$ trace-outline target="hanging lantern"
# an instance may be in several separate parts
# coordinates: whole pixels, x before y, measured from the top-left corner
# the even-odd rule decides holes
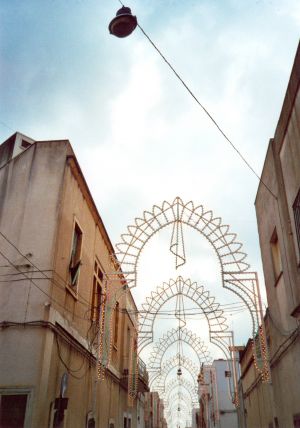
[[[182,371],[181,368],[178,368],[177,372],[177,376],[181,376],[182,375]]]
[[[136,16],[132,16],[131,9],[128,7],[123,6],[122,8],[117,11],[116,16],[110,23],[108,29],[109,27],[109,32],[117,37],[122,38],[126,37],[132,33],[136,27],[137,25],[137,20]]]

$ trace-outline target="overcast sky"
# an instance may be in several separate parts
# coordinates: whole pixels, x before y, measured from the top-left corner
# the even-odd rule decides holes
[[[186,202],[192,200],[222,217],[243,244],[252,268],[259,272],[262,288],[263,284],[254,205],[258,181],[216,129],[162,60],[139,29],[126,39],[117,39],[108,33],[107,27],[120,5],[117,0],[0,0],[1,103],[0,108],[0,138],[2,142],[16,130],[36,139],[69,139],[73,147],[112,242],[116,244],[126,229],[143,211],[179,196]],[[300,17],[300,4],[298,0],[222,0],[131,0],[128,4],[141,25],[253,167],[260,174],[269,140],[274,134],[299,39]],[[212,249],[203,242],[187,233],[187,266],[181,271],[175,271],[172,257],[168,252],[171,230],[166,230],[150,242],[141,260],[137,299],[138,303],[158,285],[180,274],[204,285],[217,297],[220,283]],[[237,330],[241,315],[231,317],[230,323],[236,331],[237,342],[246,343],[251,328]],[[222,304],[237,301],[237,297],[219,292],[219,299]]]

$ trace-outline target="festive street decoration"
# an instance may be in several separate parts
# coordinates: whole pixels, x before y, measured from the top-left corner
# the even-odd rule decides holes
[[[184,241],[184,232],[186,227],[192,228],[209,242],[215,252],[220,264],[221,286],[231,291],[240,298],[247,308],[252,323],[253,353],[255,363],[262,376],[263,381],[269,381],[269,370],[268,355],[257,273],[250,271],[250,267],[246,260],[246,253],[242,251],[242,245],[237,239],[236,234],[232,233],[229,226],[222,223],[221,218],[213,215],[212,211],[206,211],[202,205],[196,205],[191,201],[184,203],[181,198],[177,197],[171,203],[164,201],[161,206],[154,205],[150,211],[145,211],[141,217],[136,218],[134,224],[127,227],[127,232],[121,236],[121,242],[116,245],[117,250],[114,256],[114,265],[119,266],[117,270],[108,275],[124,278],[124,286],[116,293],[110,302],[111,308],[111,317],[116,303],[124,293],[138,285],[138,261],[145,246],[156,233],[165,228],[171,227],[170,245],[169,250],[174,255],[176,269],[186,263],[186,257]],[[174,290],[179,284],[189,297],[192,290],[197,294],[203,307],[213,308],[212,317],[208,319],[210,327],[210,341],[220,347],[227,356],[228,360],[234,358],[235,349],[231,333],[228,329],[222,311],[209,294],[190,281],[179,277],[174,281],[170,280],[165,290]],[[150,328],[153,323],[152,314],[165,299],[164,292],[157,290],[156,295],[158,302],[150,301],[146,303],[151,310],[140,322],[139,352],[154,339]],[[110,359],[103,360],[99,355],[99,367],[105,366]],[[218,333],[214,330],[213,321],[221,327]],[[185,329],[181,325],[178,332],[184,334]],[[106,328],[101,328],[100,336],[105,333]],[[135,380],[130,394],[134,395]],[[111,337],[106,337],[106,343],[111,343]],[[100,343],[104,344],[103,337],[100,337]],[[202,343],[200,349],[205,353]],[[232,393],[237,397],[237,390]],[[132,370],[132,376],[136,373]]]

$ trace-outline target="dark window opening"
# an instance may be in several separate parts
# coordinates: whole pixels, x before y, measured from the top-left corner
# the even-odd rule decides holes
[[[21,147],[25,149],[29,147],[30,145],[31,147],[31,143],[23,139],[22,139],[21,143]]]
[[[12,395],[14,394],[8,395],[0,395],[0,428],[24,428],[26,410],[28,394],[20,394]]]
[[[272,256],[273,268],[275,280],[275,282],[277,281],[282,271],[282,263],[281,259],[280,248],[277,233],[276,228],[275,228],[270,241],[271,251]]]
[[[114,345],[116,346],[118,342],[118,336],[119,318],[119,313],[120,307],[119,309],[119,304],[117,301],[115,309],[114,330]]]
[[[300,252],[300,190],[299,190],[293,205],[294,218],[295,222],[295,226],[297,239],[299,252]]]
[[[87,428],[94,428],[96,427],[96,423],[94,418],[90,418],[87,423]]]
[[[81,258],[82,236],[82,232],[77,223],[75,223],[75,225],[73,235],[71,254],[70,265],[69,264],[70,278],[71,286],[76,287],[78,283],[78,280],[81,262]]]
[[[300,428],[300,414],[297,414],[293,416],[294,428]]]

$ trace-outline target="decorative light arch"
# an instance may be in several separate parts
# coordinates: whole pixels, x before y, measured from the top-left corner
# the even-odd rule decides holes
[[[227,360],[230,358],[229,347],[233,345],[233,338],[232,333],[228,328],[224,314],[224,311],[220,308],[220,304],[216,302],[214,297],[210,295],[209,291],[205,290],[203,286],[198,285],[197,282],[193,282],[189,279],[183,279],[180,275],[176,280],[170,279],[169,282],[163,282],[162,286],[158,286],[155,291],[151,293],[151,297],[146,297],[146,303],[142,304],[143,312],[142,310],[139,319],[139,353],[146,346],[153,341],[153,328],[156,316],[162,306],[169,300],[181,294],[194,302],[201,310],[206,318],[209,328],[209,336],[210,342],[219,347]]]
[[[202,363],[211,364],[212,359],[206,345],[204,343],[196,334],[189,330],[185,328],[181,329],[180,335],[178,329],[173,328],[165,333],[159,340],[155,345],[151,353],[148,367],[149,371],[153,371],[157,372],[161,371],[162,365],[162,361],[165,353],[170,346],[180,340],[191,346],[195,352],[197,356],[199,363],[199,369]]]
[[[214,217],[212,210],[207,210],[201,205],[195,206],[192,201],[185,203],[180,197],[176,197],[172,203],[164,201],[161,206],[154,205],[150,211],[144,211],[142,217],[135,218],[135,224],[128,226],[127,233],[121,235],[121,242],[116,245],[116,262],[120,264],[121,270],[126,279],[129,288],[133,288],[137,285],[138,275],[137,265],[142,251],[150,239],[158,232],[168,226],[172,226],[170,250],[175,256],[176,268],[184,264],[186,260],[185,256],[183,226],[187,226],[192,228],[206,239],[210,243],[216,254],[220,264],[222,283],[223,287],[230,290],[240,298],[246,304],[252,321],[253,349],[254,359],[258,369],[263,373],[263,377],[267,379],[269,371],[263,318],[257,273],[249,271],[250,266],[246,260],[246,253],[242,251],[242,244],[236,239],[237,235],[231,232],[229,225],[223,224],[221,217]],[[262,326],[263,332],[259,334],[259,326]]]
[[[181,412],[186,415],[189,415],[190,411],[189,407],[188,406],[183,400],[175,399],[173,403],[170,405],[169,410],[171,415],[177,414],[178,408],[179,406]]]
[[[168,401],[165,402],[166,407],[168,407],[169,403],[169,402],[173,402],[174,400],[178,398],[183,400],[187,403],[189,403],[190,408],[192,404],[192,399],[190,395],[188,394],[186,394],[182,391],[178,391],[180,392],[175,392],[169,396]]]
[[[165,388],[165,392],[161,395],[165,402],[167,402],[171,393],[174,389],[179,387],[183,388],[188,392],[191,397],[192,403],[194,408],[198,404],[198,400],[197,387],[194,385],[183,376],[182,376],[179,381],[175,378],[168,382]]]
[[[236,240],[236,234],[231,233],[228,225],[223,225],[220,217],[214,217],[212,211],[206,211],[202,205],[197,206],[191,201],[185,203],[177,196],[172,203],[164,201],[161,206],[154,205],[151,211],[145,211],[141,217],[135,219],[135,224],[127,227],[127,233],[121,235],[122,242],[116,245],[117,251],[113,256],[114,264],[120,267],[117,272],[108,273],[111,281],[115,276],[126,278],[126,283],[121,291],[116,294],[108,303],[112,309],[122,293],[137,285],[138,275],[137,266],[142,251],[150,239],[158,232],[168,226],[172,226],[170,250],[175,255],[176,269],[186,262],[185,253],[183,227],[188,226],[192,228],[206,239],[211,245],[215,251],[220,264],[222,283],[223,287],[232,291],[247,305],[252,322],[253,344],[253,353],[255,364],[262,374],[263,380],[267,380],[269,376],[269,369],[267,355],[267,349],[258,281],[256,272],[249,271],[249,265],[246,261],[246,254],[242,250],[242,244]],[[106,302],[102,302],[103,314],[103,326],[100,331],[99,368],[109,364],[111,344],[111,337],[104,337],[105,325],[112,325],[112,311],[105,311]],[[131,390],[129,394],[134,395],[135,391]],[[135,371],[132,375],[137,376]]]
[[[149,384],[152,389],[160,392],[164,392],[166,379],[171,370],[178,366],[180,360],[180,365],[186,369],[191,375],[194,381],[195,387],[197,387],[197,378],[200,370],[194,362],[188,358],[184,356],[179,357],[179,355],[176,355],[169,359],[163,364],[159,373],[154,372],[150,374],[150,380]]]

